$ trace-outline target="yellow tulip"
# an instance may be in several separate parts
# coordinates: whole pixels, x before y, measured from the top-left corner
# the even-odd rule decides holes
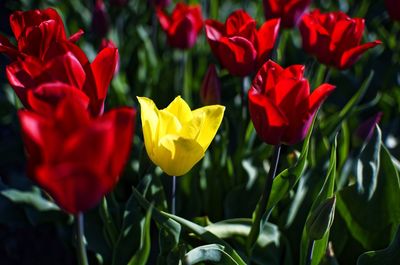
[[[167,108],[159,110],[151,99],[143,97],[137,97],[141,107],[141,117],[145,146],[150,159],[166,173],[172,176],[180,176],[186,174],[198,161],[202,159],[207,149],[215,135],[222,121],[225,108],[224,106],[216,105],[206,106],[192,111],[185,101],[179,96],[171,102]]]

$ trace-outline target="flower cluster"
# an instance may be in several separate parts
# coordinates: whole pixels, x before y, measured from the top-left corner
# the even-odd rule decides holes
[[[10,23],[18,45],[14,46],[4,37],[0,37],[0,52],[5,53],[12,61],[6,68],[7,79],[27,110],[19,110],[19,115],[23,137],[28,157],[28,175],[45,189],[64,210],[74,214],[88,209],[96,205],[100,198],[114,187],[128,157],[134,129],[135,110],[131,108],[122,108],[113,110],[103,115],[104,105],[108,88],[118,62],[118,50],[114,47],[104,47],[91,64],[84,53],[75,43],[84,32],[80,31],[67,39],[62,19],[54,9],[49,8],[45,10],[34,10],[25,12],[17,11],[10,18]]]

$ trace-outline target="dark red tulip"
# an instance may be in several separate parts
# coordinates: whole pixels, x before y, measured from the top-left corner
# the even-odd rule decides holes
[[[134,131],[134,123],[136,112],[133,108],[123,108],[115,109],[100,117],[91,118],[83,104],[65,96],[57,106],[53,114],[49,113],[46,117],[30,111],[24,110],[19,111],[22,135],[28,157],[28,174],[33,181],[51,195],[58,205],[66,211],[73,214],[85,211],[95,206],[104,195],[112,190],[119,178],[128,157]]]
[[[92,23],[91,28],[96,37],[100,39],[104,38],[107,34],[109,29],[109,16],[103,0],[96,0],[95,3],[94,10],[93,8]]]
[[[277,18],[281,18],[281,25],[286,28],[290,28],[297,25],[306,9],[310,6],[311,0],[263,0],[264,13],[266,19]]]
[[[204,77],[200,91],[200,98],[203,105],[208,105],[219,104],[221,99],[221,86],[220,81],[217,74],[216,68],[214,64],[210,64],[207,70],[205,77]]]
[[[171,4],[171,0],[150,0],[153,4],[154,5],[158,8],[162,8],[161,9],[165,8],[169,5]]]
[[[278,34],[280,19],[272,19],[267,21],[257,30],[256,25],[256,21],[252,18],[244,10],[238,10],[229,15],[224,25],[218,21],[209,19],[205,21],[206,35],[213,53],[219,60],[222,65],[233,75],[240,76],[245,76],[256,70],[256,66],[261,66],[267,59],[274,46]]]
[[[364,141],[368,141],[370,140],[372,136],[376,126],[380,121],[382,117],[383,113],[384,112],[379,112],[374,115],[360,124],[356,131],[356,135],[362,140]]]
[[[272,61],[267,61],[258,72],[254,79],[251,87],[248,93],[250,116],[257,133],[262,139],[266,143],[273,145],[283,144],[290,145],[297,143],[305,138],[315,114],[317,110],[325,99],[333,91],[334,86],[327,84],[322,84],[310,94],[310,89],[308,80],[304,78],[304,65],[294,65],[284,68]]]
[[[169,45],[181,49],[187,49],[191,48],[196,43],[197,37],[203,26],[203,22],[200,5],[187,5],[184,3],[178,3],[175,7],[170,17],[161,8],[157,8],[157,16],[163,31],[165,31]]]
[[[385,0],[385,4],[387,9],[387,11],[392,20],[399,21],[400,21],[400,1],[396,0]]]
[[[357,61],[363,53],[381,43],[382,42],[378,40],[360,45],[364,29],[364,19],[358,18],[351,18],[341,11],[325,13],[321,13],[318,9],[304,15],[299,26],[302,37],[303,48],[306,52],[315,56],[321,63],[341,69],[345,69],[350,67]]]
[[[82,93],[88,98],[89,102],[88,108],[93,115],[98,115],[102,114],[107,91],[116,67],[118,58],[118,50],[115,48],[105,48],[101,50],[93,62],[89,62],[84,52],[75,45],[64,41],[63,45],[57,45],[55,50],[47,53],[55,55],[50,57],[44,62],[40,61],[36,57],[30,56],[17,60],[6,67],[6,74],[11,85],[25,107],[40,113],[44,111],[44,109],[37,108],[48,103],[48,107],[55,106],[64,94],[70,94],[75,92],[66,91],[69,89],[78,90],[77,98],[83,98]]]
[[[55,44],[53,43],[66,41],[75,42],[80,38],[83,33],[82,29],[67,39],[65,32],[64,25],[61,18],[54,9],[49,8],[44,10],[16,11],[10,17],[10,25],[17,41],[17,48],[6,38],[0,35],[0,52],[5,54],[14,60],[19,57],[23,57],[27,55],[33,56],[42,59],[47,56],[48,49]]]

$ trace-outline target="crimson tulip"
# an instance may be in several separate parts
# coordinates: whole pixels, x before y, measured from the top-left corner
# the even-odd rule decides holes
[[[293,27],[297,25],[306,9],[310,6],[311,0],[263,0],[264,13],[266,19],[277,18],[281,18],[281,23],[283,27],[288,28]]]
[[[308,131],[314,116],[317,110],[325,99],[333,91],[334,86],[325,83],[321,85],[310,94],[310,89],[308,80],[304,76],[304,65],[294,65],[290,66],[285,69],[269,59],[256,74],[248,94],[250,115],[256,131],[263,141],[269,144],[274,145],[284,144],[289,145],[295,144],[304,139]]]
[[[197,37],[203,26],[203,22],[200,5],[187,5],[184,3],[178,3],[175,7],[170,17],[161,8],[157,8],[157,16],[163,31],[165,31],[169,45],[181,49],[187,49],[191,48],[196,43]]]
[[[17,60],[6,67],[6,72],[9,82],[25,107],[38,112],[45,112],[54,105],[66,94],[74,93],[76,97],[89,102],[88,107],[93,116],[102,114],[107,93],[108,87],[114,74],[118,59],[118,49],[109,47],[102,49],[91,64],[82,50],[76,45],[66,42],[56,44],[54,50],[48,51],[49,58],[43,62],[32,56],[26,56]],[[74,91],[67,91],[71,89]]]
[[[171,2],[171,0],[149,0],[158,8],[166,8]]]
[[[396,21],[400,21],[400,1],[396,0],[385,0],[385,4],[387,9],[387,11],[391,19]]]
[[[92,118],[86,110],[85,106],[69,97],[64,97],[57,106],[53,114],[49,112],[46,117],[27,110],[20,110],[18,114],[24,143],[28,157],[28,176],[49,194],[61,208],[70,213],[75,214],[85,211],[95,206],[104,195],[112,190],[117,182],[129,155],[134,129],[134,122],[137,112],[132,108],[121,108],[112,110],[101,117]]]
[[[382,42],[378,40],[360,45],[365,25],[364,19],[358,18],[351,18],[341,11],[334,12],[322,13],[317,9],[303,16],[302,20],[299,27],[302,37],[303,48],[306,52],[315,56],[321,63],[341,69],[345,69],[351,67],[360,57],[364,53]]]
[[[279,30],[280,19],[272,19],[266,22],[257,30],[255,20],[243,10],[238,10],[229,15],[229,16],[224,24],[212,19],[206,20],[205,25],[207,38],[213,53],[219,60],[222,65],[233,75],[240,76],[245,76],[254,71],[257,66],[261,66],[267,59],[274,46]]]
[[[75,42],[82,36],[83,32],[81,29],[67,39],[63,22],[57,11],[51,8],[48,8],[44,10],[16,11],[10,17],[10,25],[17,41],[17,47],[12,44],[8,39],[0,35],[0,53],[4,53],[9,57],[14,60],[19,57],[23,57],[27,55],[33,56],[43,60],[47,55],[49,48],[56,42],[60,42],[64,41]]]

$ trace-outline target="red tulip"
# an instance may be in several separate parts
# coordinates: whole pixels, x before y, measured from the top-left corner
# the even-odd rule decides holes
[[[106,39],[102,39],[99,49],[99,52],[106,48],[117,48],[116,44],[111,40]],[[117,55],[117,64],[115,68],[114,75],[115,75],[119,72],[120,60],[118,53]]]
[[[315,113],[325,99],[333,91],[334,86],[327,84],[323,84],[316,88],[311,95],[308,80],[304,78],[304,65],[294,65],[284,68],[272,61],[267,61],[258,72],[254,79],[248,94],[250,115],[257,133],[261,137],[264,142],[273,145],[283,144],[292,145],[304,139],[308,131]]]
[[[162,28],[166,33],[169,45],[181,49],[188,49],[192,47],[195,43],[198,35],[201,30],[203,25],[203,21],[201,11],[201,7],[198,5],[187,5],[183,3],[178,3],[173,11],[171,16],[169,16],[161,9],[157,7],[157,16],[159,21]]]
[[[299,27],[302,37],[303,47],[305,51],[315,56],[321,63],[343,69],[351,67],[360,57],[364,53],[382,42],[378,40],[370,42],[364,44],[360,44],[364,29],[364,19],[358,18],[351,18],[341,11],[325,13],[321,13],[319,10],[315,10],[310,13],[304,15]]]
[[[219,104],[221,99],[221,86],[220,81],[217,74],[215,65],[211,64],[208,68],[205,77],[204,77],[200,91],[200,95],[201,101],[204,105],[208,105]]]
[[[98,118],[91,118],[83,105],[79,102],[68,98],[63,99],[57,107],[53,115],[49,115],[45,117],[26,110],[19,110],[19,116],[23,138],[28,158],[28,175],[41,187],[52,196],[58,205],[68,212],[74,214],[85,211],[95,206],[104,195],[112,190],[118,180],[128,156],[134,131],[134,120],[136,116],[135,110],[131,108],[122,108],[113,110]]]
[[[281,18],[281,23],[283,27],[288,28],[293,27],[297,25],[306,9],[310,6],[311,0],[263,0],[264,13],[266,19],[277,18]]]
[[[64,41],[63,45],[56,45],[54,50],[48,51],[49,57],[44,63],[33,56],[27,56],[23,59],[19,59],[7,66],[6,71],[9,82],[25,107],[40,113],[46,112],[48,108],[56,106],[58,101],[66,94],[76,93],[76,98],[82,99],[86,97],[89,102],[89,109],[93,115],[98,115],[102,114],[107,91],[115,70],[118,58],[118,50],[115,48],[106,48],[99,52],[94,61],[90,64],[83,51],[73,44]],[[76,90],[76,92],[66,91],[69,89]],[[46,104],[47,108],[42,108]]]
[[[47,56],[48,49],[56,42],[63,41],[75,42],[80,38],[83,33],[82,29],[67,39],[65,32],[64,25],[61,18],[54,9],[49,8],[44,10],[16,11],[10,17],[10,24],[17,41],[17,48],[6,38],[0,35],[0,53],[4,53],[12,59],[14,60],[18,57],[22,57],[29,55],[42,59]]]
[[[261,66],[267,59],[274,46],[278,34],[280,19],[272,19],[264,23],[258,31],[256,28],[256,21],[252,18],[243,10],[237,10],[230,15],[224,24],[210,19],[205,21],[206,33],[207,38],[213,53],[218,58],[220,62],[232,75],[245,76],[254,71],[257,66]]]
[[[387,11],[392,20],[399,21],[400,21],[400,1],[396,0],[385,0],[385,4],[387,9]]]

